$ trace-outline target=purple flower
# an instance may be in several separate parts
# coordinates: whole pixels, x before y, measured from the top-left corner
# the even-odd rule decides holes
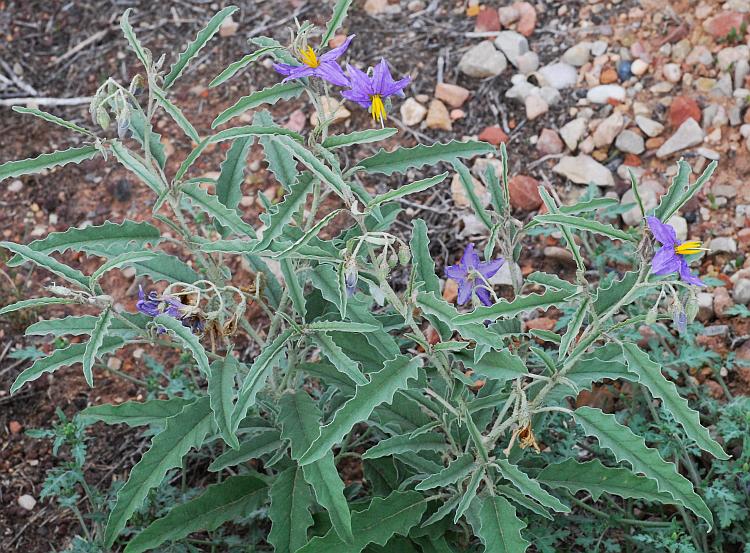
[[[474,245],[470,243],[466,248],[460,262],[456,265],[446,267],[445,273],[447,277],[459,283],[458,302],[461,306],[466,303],[474,292],[484,306],[492,306],[490,290],[485,282],[495,275],[504,263],[504,259],[500,257],[494,260],[481,262],[478,255],[474,250]]]
[[[155,292],[149,292],[147,296],[144,293],[143,288],[139,285],[139,299],[136,305],[137,310],[151,317],[155,317],[161,314],[166,314],[181,321],[184,316],[184,312],[187,307],[176,298],[172,296],[161,296]]]
[[[350,80],[350,89],[342,92],[343,97],[355,102],[372,113],[373,120],[379,120],[382,125],[386,117],[386,109],[384,100],[393,95],[403,96],[403,90],[410,82],[409,75],[395,82],[392,77],[386,61],[382,58],[380,62],[373,70],[372,77],[351,65],[347,65],[347,70]]]
[[[656,253],[652,261],[652,270],[654,275],[664,275],[677,272],[682,280],[689,284],[700,286],[706,285],[699,278],[691,274],[687,261],[684,256],[698,253],[704,249],[699,241],[688,241],[683,243],[678,240],[674,229],[669,225],[661,222],[658,218],[651,216],[646,219],[654,238],[663,245]]]
[[[286,76],[282,83],[292,79],[315,76],[325,80],[336,86],[350,86],[348,79],[337,61],[346,51],[355,35],[350,35],[341,46],[330,50],[318,57],[312,48],[308,46],[299,52],[299,58],[303,65],[293,65],[282,63],[276,63],[272,66],[279,73]]]

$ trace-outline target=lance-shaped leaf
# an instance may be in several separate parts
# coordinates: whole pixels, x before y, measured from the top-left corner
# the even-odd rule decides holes
[[[21,373],[16,379],[10,389],[12,395],[26,383],[37,379],[44,374],[52,372],[60,368],[83,362],[84,353],[86,349],[86,344],[74,344],[65,348],[56,350],[48,356],[38,359],[28,368]],[[124,345],[123,339],[111,337],[105,339],[103,343],[98,349],[98,354],[110,353],[118,349]]]
[[[350,543],[354,540],[349,509],[344,493],[344,485],[339,476],[335,465],[332,452],[328,451],[317,461],[302,467],[304,478],[313,488],[317,502],[327,510],[335,531],[345,542]],[[280,399],[278,420],[282,427],[282,437],[290,441],[292,458],[296,460],[307,450],[319,434],[321,413],[312,400],[304,391],[294,393],[287,393]]]
[[[124,424],[133,427],[156,424],[155,425],[164,426],[167,418],[180,414],[184,407],[196,401],[177,397],[166,400],[149,400],[144,402],[130,401],[118,405],[106,404],[88,407],[78,414],[79,419],[88,422],[99,421],[109,424]]]
[[[337,551],[351,553],[359,553],[370,543],[385,545],[394,534],[407,535],[410,529],[418,524],[427,506],[425,499],[419,493],[410,491],[406,492],[395,491],[385,498],[374,497],[367,509],[352,515],[352,528],[354,536],[352,543],[344,543],[334,531],[330,531],[322,537],[315,537],[296,553],[330,553]]]
[[[495,149],[492,145],[485,142],[471,141],[464,142],[453,141],[444,144],[438,143],[430,146],[418,145],[412,148],[398,148],[390,153],[382,149],[374,155],[357,163],[357,165],[369,173],[382,173],[388,175],[398,172],[402,173],[411,168],[420,168],[426,165],[432,166],[442,162],[449,163],[460,158],[467,158],[494,153]]]
[[[313,341],[320,351],[339,371],[347,376],[350,380],[359,385],[367,384],[367,380],[363,374],[359,364],[348,356],[343,351],[326,332],[317,332],[311,335]]]
[[[423,284],[422,288],[424,292],[430,292],[434,293],[436,297],[440,295],[440,282],[435,272],[435,263],[429,252],[429,240],[427,226],[422,219],[416,219],[412,221],[413,231],[410,246],[413,264],[413,270],[417,281],[421,281]],[[426,313],[425,316],[438,331],[443,340],[447,340],[451,335],[450,327],[438,317]]]
[[[350,399],[335,413],[332,421],[320,429],[320,435],[300,458],[298,463],[305,465],[313,462],[323,457],[334,445],[342,440],[355,424],[367,420],[375,408],[383,403],[390,404],[396,392],[408,386],[408,381],[417,377],[418,359],[401,355],[392,360],[386,362],[383,370],[371,374],[370,382],[361,386],[357,386],[354,397]]]
[[[146,142],[148,141],[149,156],[156,161],[159,167],[163,169],[166,164],[166,153],[159,134],[153,131],[153,127],[150,121],[146,121],[145,116],[138,110],[133,110],[130,116],[129,124],[129,128],[132,133],[133,138],[141,144],[145,157]]]
[[[153,522],[144,530],[129,542],[125,549],[125,553],[141,553],[155,548],[167,541],[176,541],[196,531],[212,531],[226,522],[247,517],[262,506],[268,496],[268,487],[264,481],[253,475],[244,475],[240,476],[231,476],[221,483],[209,486],[203,494],[187,502],[175,507],[165,516]]]
[[[558,512],[565,513],[570,512],[570,508],[542,488],[537,481],[531,478],[524,472],[519,469],[516,465],[512,464],[505,459],[497,459],[495,462],[504,478],[511,482],[515,487],[525,495],[532,498],[543,505]]]
[[[236,450],[240,447],[239,441],[232,429],[233,398],[234,392],[234,381],[238,368],[238,362],[233,356],[229,355],[223,359],[214,361],[210,366],[208,376],[208,392],[211,407],[215,421],[224,440],[229,446]]]
[[[558,357],[558,361],[563,359],[566,356],[570,346],[577,337],[589,309],[590,299],[585,297],[574,313],[568,324],[568,326],[560,342]]]
[[[690,165],[683,159],[678,162],[678,171],[674,178],[670,187],[666,194],[662,196],[659,206],[656,209],[654,214],[660,221],[667,221],[693,197],[708,180],[711,176],[716,168],[718,163],[714,160],[708,165],[700,177],[692,185],[689,183],[691,171]]]
[[[480,466],[473,472],[465,490],[457,505],[453,521],[455,525],[469,508],[471,504],[476,497],[479,485],[485,473],[484,467]]]
[[[525,311],[529,311],[533,309],[547,309],[551,307],[560,305],[570,298],[571,294],[567,291],[563,290],[558,291],[554,290],[549,290],[541,294],[533,294],[518,296],[511,301],[502,299],[493,305],[488,307],[482,306],[467,314],[460,315],[454,319],[455,323],[461,325],[473,323],[481,323],[487,320],[495,320],[499,318],[509,318]]]
[[[66,120],[49,113],[39,110],[35,108],[19,106],[13,106],[13,111],[23,114],[33,115],[46,121],[93,138],[96,136],[86,129]]]
[[[701,424],[699,414],[689,407],[687,400],[680,395],[674,383],[666,379],[662,374],[660,365],[652,361],[648,354],[639,349],[637,345],[632,343],[623,343],[623,353],[630,371],[638,375],[638,381],[647,387],[654,396],[661,400],[663,405],[685,432],[688,438],[692,440],[702,449],[710,453],[719,459],[725,460],[730,458],[722,448],[710,435],[708,430]]]
[[[207,355],[197,336],[195,336],[189,328],[185,326],[178,320],[166,314],[160,314],[154,320],[155,324],[160,327],[164,327],[178,338],[191,353],[203,375],[208,376],[210,369]]]
[[[521,531],[527,525],[519,519],[515,509],[509,501],[501,496],[480,496],[475,499],[476,505],[472,505],[472,509],[476,511],[476,516],[469,519],[475,531],[485,548],[484,553],[524,553],[530,544],[521,535]]]
[[[286,83],[279,83],[270,87],[252,93],[239,99],[236,103],[218,115],[212,123],[212,128],[215,128],[235,117],[239,116],[246,111],[265,104],[273,105],[280,100],[287,100],[298,97],[304,90],[304,86],[301,82],[291,81]]]
[[[39,336],[52,335],[53,337],[91,335],[99,317],[89,315],[71,316],[56,319],[41,320],[27,327],[25,332],[25,336]],[[124,320],[120,318],[113,318],[108,329],[108,335],[120,337],[126,339],[145,333],[147,323],[152,319],[140,313],[135,314],[123,312],[119,314]],[[71,303],[67,301],[62,303]]]
[[[188,197],[193,205],[208,214],[216,222],[229,229],[236,234],[255,238],[255,231],[251,226],[243,221],[235,209],[231,209],[222,204],[216,196],[210,194],[196,184],[185,185],[181,188],[182,192]]]
[[[259,216],[265,225],[262,237],[258,243],[254,248],[255,251],[261,251],[267,249],[273,240],[282,234],[287,226],[291,223],[293,217],[300,209],[304,207],[306,200],[313,187],[316,180],[309,173],[305,173],[305,175],[292,185],[291,190],[273,209]]]
[[[526,281],[542,285],[546,288],[557,290],[564,290],[568,291],[572,294],[578,290],[578,286],[575,284],[565,280],[556,275],[535,271],[526,277]]]
[[[306,326],[307,329],[320,332],[362,333],[373,332],[383,328],[381,325],[347,321],[314,321]]]
[[[475,463],[473,455],[469,454],[465,454],[454,460],[446,467],[437,474],[432,474],[416,485],[415,489],[420,490],[424,490],[450,486],[462,480],[471,473],[472,469],[479,468]]]
[[[138,275],[143,276],[148,276],[155,282],[163,280],[171,283],[176,282],[193,283],[202,278],[192,268],[175,256],[163,253],[157,253],[152,259],[133,263],[133,267]]]
[[[559,213],[552,214],[538,215],[534,218],[539,222],[561,225],[602,235],[608,238],[624,241],[632,241],[633,237],[628,233],[616,228],[610,224],[588,219],[581,217]]]
[[[152,261],[158,255],[154,252],[146,251],[133,251],[118,255],[107,261],[96,269],[90,278],[89,289],[95,290],[101,277],[108,271],[130,265],[147,261]]]
[[[430,451],[443,451],[447,446],[445,437],[441,434],[434,432],[428,432],[414,437],[411,433],[394,436],[383,440],[368,450],[362,457],[364,459],[375,459],[399,453],[409,452]]]
[[[42,297],[40,298],[36,298],[18,301],[0,308],[0,315],[4,315],[16,311],[29,308],[42,307],[49,305],[55,305],[75,303],[73,300],[64,298],[48,297]]]
[[[93,146],[82,146],[54,152],[42,154],[34,158],[14,161],[9,161],[0,165],[0,181],[9,178],[18,176],[38,173],[44,170],[70,163],[79,163],[85,160],[93,158],[98,154],[98,150]]]
[[[120,26],[127,41],[130,47],[134,52],[144,68],[148,68],[151,62],[150,57],[146,52],[145,49],[137,38],[129,21],[129,16],[133,8],[128,8],[122,15],[120,19]]]
[[[447,172],[439,175],[420,180],[389,191],[374,198],[370,201],[367,207],[372,208],[377,206],[385,202],[400,198],[404,196],[426,190],[444,181],[448,174]]]
[[[326,26],[326,30],[321,40],[321,45],[327,45],[328,43],[333,37],[336,32],[342,25],[346,17],[347,12],[353,1],[354,0],[338,0],[335,6],[331,17]]]
[[[457,352],[453,355],[459,360],[468,368],[485,377],[502,382],[515,379],[524,375],[528,372],[526,367],[522,360],[517,355],[512,353],[507,348],[497,351],[490,351],[484,354],[479,360],[475,360],[474,350],[465,350]]]
[[[232,417],[233,421],[232,429],[235,433],[240,423],[248,411],[254,404],[256,395],[265,385],[266,380],[270,373],[280,362],[286,350],[287,343],[293,334],[293,329],[287,329],[276,337],[272,342],[264,347],[261,353],[254,361],[238,393],[238,397]]]
[[[594,300],[594,309],[599,314],[603,314],[610,309],[627,293],[636,285],[639,279],[639,274],[636,270],[625,273],[621,279],[612,281],[609,285],[598,288]]]
[[[188,64],[214,35],[219,29],[224,20],[235,12],[238,8],[234,6],[230,6],[225,8],[212,17],[207,26],[200,31],[195,38],[179,56],[178,59],[164,79],[164,88],[167,89],[171,87],[184,70]]]
[[[91,387],[93,387],[93,365],[108,334],[108,330],[114,316],[113,312],[111,307],[107,307],[100,315],[97,319],[89,340],[86,344],[82,361],[83,369],[83,373],[87,383]]]
[[[298,178],[297,163],[287,148],[280,143],[274,135],[266,135],[261,137],[259,141],[263,149],[264,154],[269,169],[285,190],[291,190]],[[252,124],[269,126],[274,124],[273,118],[266,110],[255,113]]]
[[[133,468],[127,481],[118,492],[116,501],[110,513],[105,530],[104,541],[107,547],[112,547],[115,540],[133,514],[141,505],[151,489],[159,485],[169,470],[182,466],[182,459],[187,452],[202,445],[207,435],[215,427],[208,397],[203,397],[185,407],[180,413],[167,419],[165,429],[152,439],[151,446]]]
[[[113,140],[110,144],[112,152],[116,158],[123,166],[134,174],[153,191],[159,196],[166,192],[166,186],[160,177],[138,159],[132,155],[128,149],[119,141]]]
[[[20,256],[25,260],[31,261],[43,268],[48,270],[64,279],[85,289],[89,288],[89,278],[81,272],[65,264],[58,261],[49,255],[36,251],[25,245],[4,241],[0,243],[0,248],[5,248]]]
[[[328,137],[324,140],[322,145],[326,148],[333,149],[359,144],[365,144],[384,140],[392,136],[399,131],[395,128],[384,128],[382,129],[368,129],[345,134],[333,135]]]
[[[239,449],[231,449],[220,455],[209,465],[208,470],[212,472],[218,472],[228,467],[232,467],[267,454],[279,451],[283,446],[279,432],[272,428],[268,428],[263,431],[244,439],[239,445]]]
[[[226,156],[225,160],[221,163],[220,174],[216,186],[216,195],[219,202],[223,205],[230,209],[236,209],[242,197],[242,193],[241,186],[244,180],[245,174],[246,160],[255,137],[249,136],[234,141]]]
[[[246,55],[239,60],[230,64],[216,77],[209,83],[208,87],[211,88],[218,86],[231,78],[248,65],[254,61],[258,60],[263,56],[271,53],[280,48],[276,46],[268,46]]]
[[[706,521],[710,529],[713,523],[711,512],[701,497],[696,494],[689,480],[677,473],[675,465],[664,460],[656,449],[648,448],[643,438],[635,434],[627,427],[620,424],[613,415],[604,413],[600,410],[589,407],[580,407],[574,411],[575,420],[581,425],[588,436],[596,437],[602,447],[610,449],[618,461],[627,461],[636,473],[640,473],[655,481],[660,492],[668,493],[672,498]]]
[[[671,504],[676,502],[669,494],[659,491],[656,482],[652,479],[634,474],[627,469],[620,467],[608,467],[602,464],[600,460],[596,459],[584,462],[580,462],[573,459],[566,459],[565,461],[546,466],[538,475],[536,479],[548,486],[556,488],[564,488],[573,493],[583,490],[589,492],[594,500],[598,501],[604,493],[614,494],[627,499],[643,499],[649,501]]]
[[[487,229],[491,229],[493,225],[492,219],[489,213],[483,205],[481,200],[474,189],[474,181],[467,167],[461,162],[457,160],[453,162],[453,166],[459,177],[459,181],[462,186],[474,213],[485,226]]]
[[[313,518],[309,511],[314,501],[310,487],[304,479],[301,467],[292,466],[279,474],[270,489],[271,504],[268,513],[272,526],[267,541],[274,546],[275,553],[294,553],[307,543],[307,529],[313,525]]]
[[[292,257],[296,254],[305,250],[305,246],[316,238],[320,231],[328,225],[332,219],[338,215],[342,210],[336,209],[325,216],[299,238],[289,246],[284,247],[285,243],[280,245],[283,249],[280,251],[275,251],[271,257],[282,259]],[[326,255],[326,251],[321,251],[321,255]]]
[[[79,228],[72,227],[63,232],[51,232],[46,237],[31,242],[27,246],[32,250],[48,254],[57,252],[62,253],[69,250],[86,252],[105,257],[115,256],[133,250],[143,250],[149,244],[153,245],[158,243],[162,240],[160,230],[148,223],[126,220],[121,223],[113,223],[106,220],[104,224]],[[8,261],[8,266],[16,266],[23,262],[22,256],[15,256]]]
[[[478,343],[488,347],[499,347],[502,345],[499,340],[499,336],[490,330],[481,323],[459,324],[455,321],[459,315],[457,310],[434,292],[425,293],[420,291],[417,298],[417,304],[423,311],[423,312],[436,318],[445,324],[450,328],[460,333],[462,337],[469,339],[474,340]]]
[[[152,87],[152,91],[157,102],[174,121],[185,134],[189,138],[196,143],[201,142],[200,137],[194,127],[178,107],[169,100],[165,91],[157,87]]]

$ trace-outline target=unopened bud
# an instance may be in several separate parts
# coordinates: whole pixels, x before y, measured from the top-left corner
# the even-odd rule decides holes
[[[398,255],[399,261],[402,266],[406,266],[410,263],[411,259],[411,253],[410,249],[407,245],[403,244],[399,247]]]
[[[107,130],[111,122],[111,119],[107,111],[103,106],[99,106],[96,111],[96,120],[99,125],[103,130]]]
[[[395,268],[399,261],[399,257],[397,254],[393,253],[388,256],[387,263],[388,267],[391,269]]]
[[[647,325],[651,325],[655,324],[656,321],[658,316],[658,304],[656,304],[649,310],[646,316],[645,322]]]

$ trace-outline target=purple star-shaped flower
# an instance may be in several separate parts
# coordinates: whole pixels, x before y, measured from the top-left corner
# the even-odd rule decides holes
[[[492,306],[492,301],[490,292],[485,281],[495,275],[504,263],[504,259],[500,257],[494,260],[481,262],[478,255],[474,250],[474,246],[471,242],[466,248],[462,257],[458,264],[446,267],[445,272],[446,276],[459,283],[458,298],[459,305],[463,305],[470,299],[473,291],[484,306]]]
[[[137,310],[151,317],[155,317],[161,314],[166,314],[176,319],[181,320],[183,319],[186,306],[176,298],[172,296],[161,296],[152,290],[148,295],[144,294],[143,288],[139,285],[139,299],[136,305]]]
[[[355,102],[364,108],[370,111],[374,120],[379,120],[382,125],[387,116],[384,100],[393,95],[404,96],[403,90],[410,82],[411,78],[408,76],[394,82],[387,63],[385,59],[381,59],[380,63],[374,67],[371,77],[362,71],[348,64],[347,71],[350,81],[350,89],[342,92],[342,97]]]
[[[282,63],[272,64],[275,70],[286,77],[282,82],[292,79],[315,76],[320,78],[336,86],[350,86],[349,80],[337,61],[346,51],[355,35],[350,35],[341,46],[332,49],[318,57],[312,48],[308,46],[298,54],[303,65],[293,65]]]
[[[647,219],[648,225],[655,239],[663,245],[652,258],[652,271],[654,275],[664,275],[677,272],[683,281],[691,285],[702,286],[706,285],[700,279],[692,274],[684,256],[697,253],[704,249],[699,241],[688,241],[683,243],[678,240],[674,228],[651,215]]]

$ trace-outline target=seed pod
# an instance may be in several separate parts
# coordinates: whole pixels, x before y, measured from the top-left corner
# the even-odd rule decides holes
[[[401,265],[405,267],[411,262],[411,253],[410,249],[407,245],[403,244],[399,247],[398,258]]]

